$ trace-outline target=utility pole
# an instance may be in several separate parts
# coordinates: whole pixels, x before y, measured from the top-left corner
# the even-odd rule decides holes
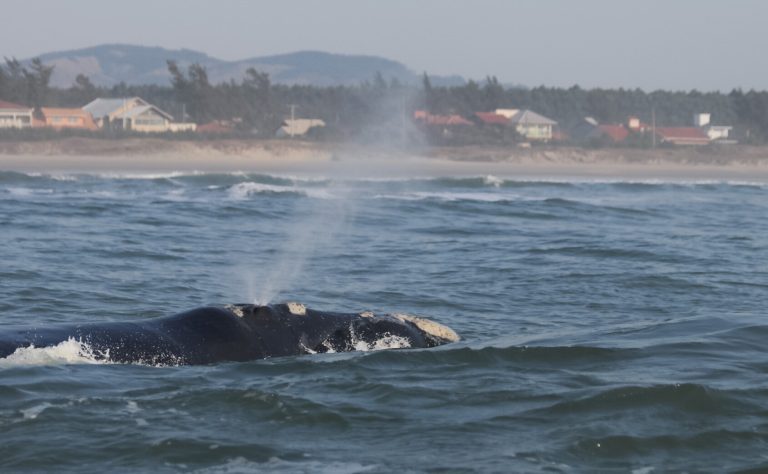
[[[651,114],[652,116],[652,147],[656,149],[656,123],[655,106],[652,106]]]
[[[295,110],[298,106],[299,105],[294,104],[290,104],[289,106],[291,110],[291,124],[289,124],[289,134],[292,139],[294,136]]]
[[[403,145],[405,145],[407,136],[406,129],[406,98],[404,94],[401,97],[401,140]]]

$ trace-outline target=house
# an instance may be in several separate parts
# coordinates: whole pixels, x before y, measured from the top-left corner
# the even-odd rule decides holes
[[[733,127],[724,125],[712,125],[710,122],[711,118],[711,114],[707,113],[696,113],[693,118],[694,126],[701,128],[706,133],[710,140],[728,141],[730,133]]]
[[[422,110],[416,110],[414,113],[414,120],[423,124],[423,125],[436,126],[471,126],[474,124],[457,114],[445,115],[434,115]]]
[[[482,125],[502,126],[505,127],[510,125],[510,118],[502,114],[499,114],[495,112],[476,112],[474,116],[478,122]]]
[[[90,114],[79,108],[57,108],[41,107],[39,115],[35,121],[34,126],[55,128],[59,130],[64,129],[73,129],[94,130],[98,129]]]
[[[630,133],[629,129],[623,125],[611,124],[598,124],[587,137],[588,140],[605,140],[614,143],[614,144],[623,142],[626,140]]]
[[[286,137],[303,136],[307,134],[309,130],[315,127],[325,127],[325,122],[320,119],[286,119],[280,129],[277,129],[276,136],[282,138]]]
[[[634,116],[629,116],[624,126],[631,132],[638,133],[643,133],[650,132],[652,128],[652,125],[642,122],[639,118]]]
[[[104,128],[122,129],[148,133],[195,131],[196,123],[181,123],[173,122],[173,116],[159,108],[138,97],[129,98],[97,98],[82,108],[88,112],[99,127]]]
[[[592,117],[585,117],[570,129],[571,137],[576,141],[581,142],[586,144],[607,143],[615,144],[624,143],[627,139],[645,134],[651,130],[651,126],[640,121],[640,119],[634,116],[629,116],[624,123],[602,124]]]
[[[509,119],[511,125],[514,126],[518,133],[529,140],[544,141],[550,141],[553,137],[553,129],[557,122],[534,112],[526,109],[517,112],[513,117]]]
[[[574,141],[581,142],[587,141],[596,128],[600,124],[597,120],[589,116],[585,116],[570,128],[569,133],[570,136]]]
[[[152,105],[140,105],[117,113],[114,117],[114,123],[121,124],[124,129],[138,132],[159,133],[165,132],[170,130],[170,125],[173,119],[171,115]]]
[[[133,97],[129,98],[97,98],[82,108],[90,113],[97,125],[101,128],[109,127],[116,119],[118,115],[135,107],[151,105],[139,97]],[[122,129],[122,124],[118,126]]]
[[[496,109],[494,112],[495,114],[504,116],[508,119],[510,119],[519,112],[519,109]]]
[[[31,108],[13,103],[0,100],[0,129],[9,128],[27,128],[32,126],[33,120],[33,108]]]
[[[665,143],[673,145],[682,145],[695,146],[706,145],[710,142],[710,138],[705,131],[697,127],[658,127],[655,129],[656,137],[660,143]]]
[[[229,134],[234,132],[235,130],[234,124],[230,121],[219,120],[215,120],[204,124],[198,125],[195,130],[197,133],[206,134]]]

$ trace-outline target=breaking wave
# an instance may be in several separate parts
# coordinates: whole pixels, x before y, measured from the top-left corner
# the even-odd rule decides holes
[[[54,346],[44,347],[37,347],[33,345],[19,348],[5,358],[0,359],[0,368],[19,366],[32,366],[78,364],[102,364],[109,363],[109,351],[103,352],[95,350],[87,343],[70,337],[69,339]]]
[[[229,197],[234,200],[244,200],[256,194],[267,193],[271,193],[275,194],[284,193],[298,195],[315,198],[326,199],[333,197],[327,190],[321,189],[302,189],[291,186],[285,186],[252,182],[249,181],[236,184],[228,188]]]

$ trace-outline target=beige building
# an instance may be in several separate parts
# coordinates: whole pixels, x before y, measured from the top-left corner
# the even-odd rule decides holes
[[[116,125],[119,129],[123,124],[114,124],[117,116],[128,110],[137,107],[151,105],[139,97],[133,97],[129,98],[97,98],[82,108],[90,114],[99,128],[110,127]]]
[[[197,125],[193,123],[179,123],[173,122],[173,118],[170,114],[138,97],[132,97],[123,99],[99,98],[84,106],[83,110],[88,112],[100,128],[109,128],[130,130],[138,132],[152,133],[173,132],[194,131]]]
[[[33,122],[33,108],[31,108],[8,102],[0,101],[0,129],[15,128],[27,128],[32,126]]]
[[[142,105],[125,110],[116,115],[114,120],[127,130],[131,130],[139,132],[156,133],[162,133],[170,130],[170,125],[173,117],[156,107],[151,105]]]
[[[307,134],[311,128],[318,127],[325,127],[325,122],[320,119],[288,119],[284,121],[284,125],[277,131],[276,136],[279,137],[287,137],[302,136]]]
[[[519,110],[510,120],[510,124],[516,129],[519,134],[529,140],[542,141],[550,141],[553,137],[553,129],[557,122],[534,112],[530,110]]]

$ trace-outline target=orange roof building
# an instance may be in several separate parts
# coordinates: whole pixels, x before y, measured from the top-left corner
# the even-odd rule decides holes
[[[96,130],[99,129],[92,118],[91,114],[79,108],[56,108],[42,107],[40,119],[35,121],[35,126],[44,127],[48,127],[56,129],[73,129]]]

